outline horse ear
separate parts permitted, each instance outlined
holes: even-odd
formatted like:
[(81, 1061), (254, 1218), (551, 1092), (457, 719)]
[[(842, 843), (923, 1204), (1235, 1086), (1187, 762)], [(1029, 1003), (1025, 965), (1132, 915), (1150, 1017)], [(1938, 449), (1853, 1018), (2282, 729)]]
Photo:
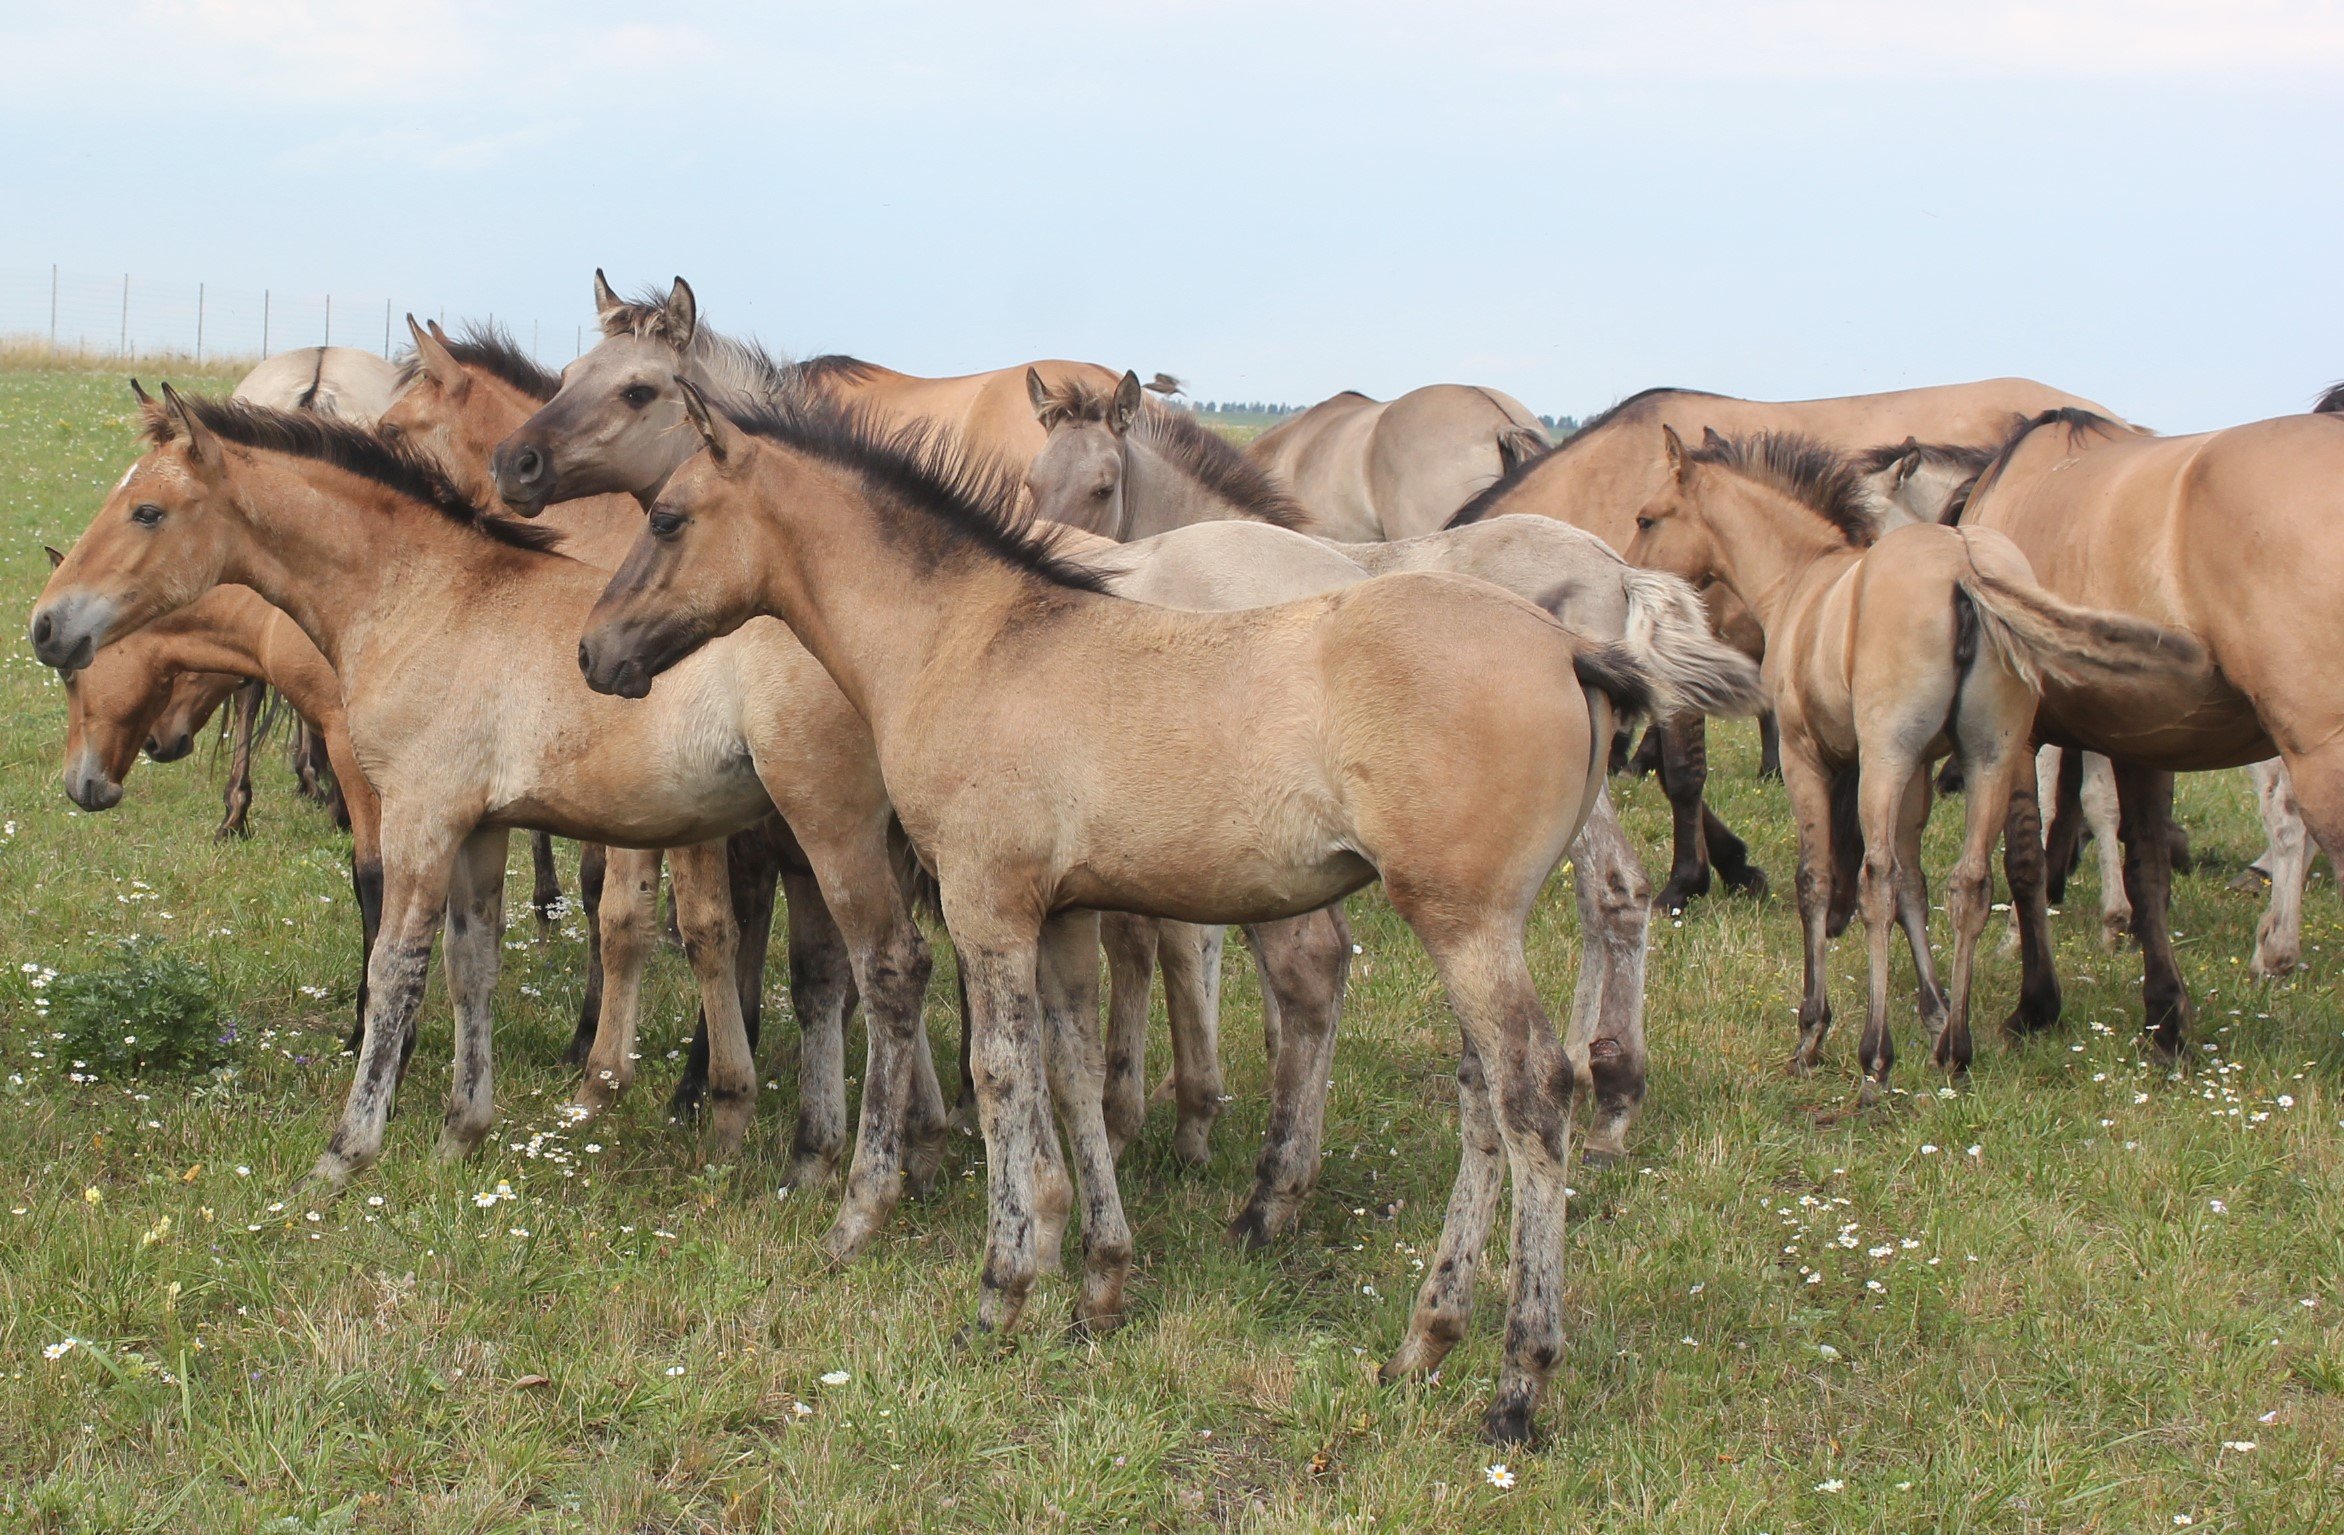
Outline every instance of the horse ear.
[(1109, 413), (1108, 425), (1117, 436), (1126, 433), (1142, 408), (1143, 396), (1142, 387), (1135, 372), (1127, 370), (1118, 385)]
[(199, 423), (183, 396), (166, 381), (162, 386), (164, 406), (178, 435), (187, 443), (189, 460), (206, 476), (216, 475), (224, 466), (224, 457), (218, 439)]
[(1703, 447), (1704, 451), (1724, 449), (1727, 440), (1712, 426), (1704, 424)]
[(1664, 423), (1662, 430), (1665, 456), (1672, 477), (1680, 486), (1688, 481), (1691, 466), (1689, 457), (1681, 439), (1673, 427)]
[(692, 290), (681, 276), (676, 276), (665, 307), (666, 329), (672, 344), (681, 350), (689, 347), (696, 331), (696, 300)]
[(142, 408), (154, 405), (155, 401), (143, 388), (139, 381), (134, 377), (128, 380), (136, 401)]
[(705, 396), (697, 386), (679, 375), (675, 377), (689, 421), (698, 433), (709, 456), (722, 472), (730, 472), (738, 467), (745, 457), (746, 441), (744, 435), (722, 412), (712, 408)]
[(1024, 374), (1028, 396), (1037, 417), (1046, 423), (1050, 413), (1050, 394), (1047, 386), (1036, 368), (1029, 366)]
[(65, 557), (63, 553), (55, 548), (44, 544), (42, 547), (53, 569), (62, 564)]
[(594, 300), (598, 321), (607, 333), (615, 315), (626, 306), (610, 286), (602, 270), (598, 267), (594, 274)]
[(1924, 456), (1916, 437), (1909, 435), (1902, 447), (1891, 478), (1892, 485), (1902, 487), (1922, 466)]
[(435, 324), (428, 327), (420, 326), (410, 314), (408, 320), (418, 357), (426, 374), (451, 398), (460, 397), (469, 387), (470, 377), (448, 348), (444, 333)]

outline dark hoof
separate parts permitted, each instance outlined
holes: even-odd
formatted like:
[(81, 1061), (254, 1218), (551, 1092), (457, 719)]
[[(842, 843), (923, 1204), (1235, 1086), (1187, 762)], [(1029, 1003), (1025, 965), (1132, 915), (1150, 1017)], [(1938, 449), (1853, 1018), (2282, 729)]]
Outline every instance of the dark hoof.
[(2046, 1011), (2039, 1007), (2031, 1007), (2023, 1002), (2005, 1018), (2002, 1027), (2006, 1036), (2021, 1038), (2043, 1032), (2054, 1027), (2059, 1021), (2059, 1012), (2056, 1008)]
[(575, 1036), (564, 1054), (564, 1064), (571, 1069), (583, 1069), (590, 1057), (593, 1040), (593, 1035)]
[(1703, 869), (1695, 876), (1673, 876), (1655, 897), (1655, 909), (1672, 915), (1681, 914), (1694, 898), (1707, 894), (1711, 885), (1709, 870)]
[(1732, 893), (1763, 901), (1769, 898), (1771, 890), (1770, 883), (1762, 871), (1753, 865), (1747, 865), (1738, 871), (1719, 871), (1727, 888)]
[(1618, 1165), (1627, 1161), (1627, 1154), (1624, 1150), (1583, 1145), (1578, 1154), (1578, 1162), (1583, 1170), (1600, 1170)]
[(1535, 1448), (1538, 1442), (1532, 1407), (1528, 1404), (1501, 1404), (1494, 1404), (1485, 1416), (1483, 1436), (1486, 1441), (1497, 1446)]
[(1250, 1205), (1232, 1221), (1227, 1229), (1228, 1239), (1241, 1250), (1250, 1253), (1259, 1252), (1267, 1248), (1271, 1240), (1265, 1212)]
[(2269, 873), (2256, 866), (2250, 864), (2228, 882), (2228, 889), (2238, 893), (2259, 896), (2266, 894), (2270, 888), (2272, 881)]
[(686, 1124), (696, 1123), (704, 1107), (708, 1089), (706, 1079), (688, 1076), (680, 1082), (669, 1100), (668, 1111), (673, 1118)]

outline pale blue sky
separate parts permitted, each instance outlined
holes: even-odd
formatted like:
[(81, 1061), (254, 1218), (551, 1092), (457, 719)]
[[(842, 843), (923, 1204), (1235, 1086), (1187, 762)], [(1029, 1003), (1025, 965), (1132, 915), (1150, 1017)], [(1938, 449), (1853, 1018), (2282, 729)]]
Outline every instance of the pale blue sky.
[(1182, 374), (1199, 396), (1312, 400), (1348, 386), (1384, 395), (1439, 378), (1497, 384), (1544, 412), (1581, 413), (1661, 382), (1772, 397), (1863, 391), (2007, 372), (2034, 375), (2168, 430), (2290, 411), (2344, 369), (2343, 9), (2291, 0), (2045, 4), (1232, 4), (1163, 0), (1144, 6), (460, 4), (423, 0), (297, 7), (205, 0), (138, 5), (2, 3), (0, 264), (390, 296), (420, 309), (537, 319), (566, 339), (599, 263), (624, 287), (687, 274), (710, 321), (793, 351), (846, 350), (918, 372), (964, 371), (1051, 353)]

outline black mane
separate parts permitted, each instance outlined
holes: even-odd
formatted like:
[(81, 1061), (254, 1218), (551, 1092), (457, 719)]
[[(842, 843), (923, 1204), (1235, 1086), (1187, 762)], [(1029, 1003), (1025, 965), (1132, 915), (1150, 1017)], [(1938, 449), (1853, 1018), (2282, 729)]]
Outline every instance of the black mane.
[(1031, 512), (1021, 509), (1022, 476), (996, 461), (977, 459), (949, 432), (928, 422), (891, 429), (880, 427), (861, 412), (833, 404), (803, 389), (779, 398), (726, 409), (726, 416), (744, 431), (849, 471), (876, 497), (917, 513), (925, 526), (1060, 587), (1105, 594), (1112, 592), (1106, 575), (1058, 555), (1051, 532), (1037, 529)]
[[(273, 409), (231, 399), (178, 394), (177, 399), (199, 426), (230, 444), (330, 464), (431, 508), (443, 517), (505, 545), (540, 552), (551, 550), (563, 537), (557, 528), (506, 517), (474, 503), (428, 455), (406, 444), (387, 441), (368, 428), (336, 417)], [(147, 421), (146, 436), (157, 447), (176, 441), (176, 422), (168, 411), (158, 411)]]
[(1804, 505), (1833, 525), (1851, 546), (1866, 547), (1878, 536), (1878, 524), (1850, 460), (1813, 438), (1786, 432), (1764, 432), (1742, 438), (1713, 437), (1689, 453), (1690, 462), (1720, 467), (1770, 486)]
[(1514, 463), (1497, 480), (1463, 504), (1444, 525), (1444, 529), (1462, 527), (1497, 513), (1502, 503), (1539, 471), (1563, 459), (1571, 450), (1591, 439), (1599, 430), (1612, 425), (1625, 413), (1663, 394), (1710, 398), (1718, 397), (1712, 392), (1669, 386), (1647, 388), (1622, 399), (1585, 422), (1570, 437), (1547, 452)]
[(1986, 466), (1998, 450), (1996, 446), (1940, 443), (1921, 443), (1909, 437), (1904, 443), (1882, 445), (1862, 451), (1852, 458), (1851, 466), (1858, 475), (1869, 476), (1889, 468), (1909, 453), (1917, 451), (1929, 462), (1950, 465), (1972, 475)]
[(800, 382), (817, 388), (832, 383), (851, 384), (861, 382), (875, 376), (882, 371), (879, 365), (848, 355), (840, 354), (825, 354), (806, 359), (790, 366)]
[[(447, 349), (460, 364), (483, 371), (541, 402), (551, 399), (559, 387), (561, 379), (523, 351), (503, 327), (493, 322), (466, 321), (459, 336), (446, 340)], [(397, 385), (403, 390), (423, 372), (420, 356), (411, 351), (401, 356)]]
[(2081, 407), (2056, 407), (2020, 420), (1978, 473), (1954, 491), (1941, 520), (1947, 526), (1959, 524), (1977, 494), (1991, 487), (2022, 445), (2040, 428), (2056, 425), (2065, 427), (2070, 445), (2087, 432), (2115, 436), (2137, 433), (2137, 429)]
[(2344, 415), (2344, 380), (2329, 386), (2312, 407), (2312, 414)]

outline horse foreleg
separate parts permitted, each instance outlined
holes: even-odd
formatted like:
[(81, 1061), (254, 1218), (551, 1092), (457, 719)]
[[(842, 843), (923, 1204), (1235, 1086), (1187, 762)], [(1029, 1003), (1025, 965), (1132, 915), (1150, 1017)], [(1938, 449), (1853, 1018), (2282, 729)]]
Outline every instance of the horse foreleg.
[(530, 832), (533, 881), (530, 903), (538, 924), (541, 938), (550, 936), (556, 924), (562, 894), (551, 834), (541, 831)]
[(2311, 861), (2311, 848), (2301, 806), (2285, 763), (2274, 758), (2250, 768), (2268, 843), (2260, 863), (2270, 882), (2269, 904), (2259, 924), (2251, 972), (2259, 978), (2276, 978), (2297, 969), (2301, 962), (2302, 899)]
[(1101, 913), (1099, 920), (1100, 943), (1105, 953), (1110, 981), (1108, 1010), (1104, 1114), (1110, 1142), (1117, 1155), (1139, 1135), (1146, 1113), (1145, 1061), (1152, 983), (1157, 964), (1161, 925), (1156, 920), (1123, 913)]
[(473, 1151), (493, 1123), (492, 1064), (493, 1001), (500, 966), (504, 921), (503, 891), (510, 834), (503, 827), (475, 830), (464, 842), (455, 860), (444, 938), (449, 991), (455, 1023), (453, 1079), (437, 1152), (443, 1160), (459, 1160)]
[(849, 945), (833, 917), (819, 881), (810, 873), (781, 870), (787, 905), (789, 978), (793, 1012), (799, 1027), (798, 1106), (784, 1186), (809, 1189), (829, 1183), (846, 1153), (847, 1105), (845, 1078), (845, 1027), (855, 994)]
[(1827, 985), (1827, 970), (1833, 858), (1832, 787), (1830, 776), (1804, 737), (1786, 740), (1784, 757), (1785, 783), (1792, 805), (1798, 840), (1797, 896), (1803, 933), (1804, 985), (1798, 1016), (1798, 1041), (1788, 1065), (1796, 1075), (1811, 1071), (1819, 1062), (1832, 1017)]
[(1770, 709), (1762, 712), (1756, 717), (1762, 743), (1758, 776), (1762, 780), (1780, 781), (1782, 776), (1781, 761), (1781, 740), (1779, 724), (1776, 714)]
[[(770, 816), (766, 822), (724, 838), (727, 895), (733, 911), (736, 1005), (743, 1018), (745, 1033), (753, 1060), (760, 1034), (763, 969), (769, 940), (780, 854), (778, 818)], [(670, 1098), (670, 1113), (680, 1121), (689, 1121), (698, 1115), (707, 1089), (710, 1055), (709, 1023), (704, 1007), (698, 1015), (684, 1070)], [(683, 938), (679, 906), (671, 888), (670, 913), (679, 943)]]
[(1350, 931), (1338, 905), (1294, 918), (1247, 927), (1264, 991), (1279, 996), (1283, 1027), (1270, 1085), (1270, 1114), (1252, 1192), (1229, 1228), (1231, 1237), (1247, 1247), (1260, 1247), (1291, 1222), (1318, 1176), (1335, 1041), (1351, 951)]
[[(947, 927), (954, 933), (968, 987), (972, 1026), (971, 1060), (987, 1154), (987, 1235), (976, 1324), (979, 1332), (1006, 1331), (1017, 1324), (1039, 1270), (1039, 1239), (1045, 1218), (1042, 1170), (1055, 1161), (1055, 1133), (1049, 1123), (1039, 1006), (1036, 994), (1038, 934), (1022, 931), (1013, 917), (983, 909), (970, 910), (948, 883), (944, 893)], [(1048, 1191), (1051, 1198), (1063, 1198), (1063, 1188)]]
[(1673, 861), (1671, 871), (1656, 900), (1661, 910), (1679, 913), (1695, 897), (1707, 893), (1712, 880), (1705, 838), (1704, 794), (1706, 777), (1705, 740), (1697, 721), (1689, 728), (1681, 718), (1655, 723), (1662, 740), (1660, 778), (1672, 815)]
[[(1114, 1330), (1124, 1321), (1126, 1287), (1133, 1258), (1133, 1240), (1121, 1202), (1113, 1151), (1102, 1114), (1103, 1075), (1098, 1033), (1096, 912), (1063, 912), (1043, 928), (1038, 975), (1047, 1042), (1049, 1082), (1071, 1153), (1081, 1203), (1084, 1268), (1075, 1314), (1076, 1327), (1093, 1334)], [(1047, 1243), (1051, 1232), (1046, 1224), (1040, 1236)]]
[(668, 863), (678, 925), (696, 982), (707, 1044), (705, 1094), (707, 1108), (703, 1158), (710, 1163), (730, 1162), (738, 1156), (753, 1117), (757, 1085), (753, 1055), (740, 1009), (735, 949), (738, 941), (727, 843), (715, 841), (669, 850)]
[(1224, 1088), (1219, 1048), (1219, 1018), (1221, 971), (1226, 928), (1166, 922), (1157, 960), (1164, 977), (1169, 1030), (1174, 1065), (1173, 1086), (1177, 1111), (1173, 1145), (1175, 1160), (1190, 1166), (1202, 1165), (1208, 1159), (1211, 1130), (1221, 1110)]
[(247, 683), (237, 690), (235, 711), (232, 717), (232, 754), (224, 798), (224, 818), (215, 833), (216, 840), (230, 837), (245, 838), (250, 836), (247, 818), (252, 796), (252, 761), (258, 721), (266, 694), (266, 685), (256, 681)]
[(2159, 1057), (2177, 1059), (2183, 1046), (2188, 1010), (2188, 994), (2172, 947), (2170, 923), (2171, 840), (2168, 835), (2173, 791), (2173, 773), (2121, 762), (2114, 764), (2125, 853), (2125, 885), (2133, 910), (2133, 932), (2143, 955), (2144, 1029)]
[(2119, 819), (2118, 797), (2112, 763), (2099, 753), (2085, 753), (2082, 757), (2081, 779), (2076, 796), (2083, 820), (2097, 845), (2101, 891), (2100, 910), (2102, 946), (2113, 949), (2131, 925), (2132, 910), (2126, 889)]
[(1594, 1086), (1590, 1128), (1582, 1143), (1581, 1159), (1599, 1164), (1626, 1155), (1625, 1137), (1645, 1095), (1648, 1062), (1643, 1023), (1651, 891), (1647, 876), (1605, 787), (1600, 793), (1570, 853), (1583, 954), (1565, 1043), (1588, 1052)]
[(2062, 1006), (2048, 914), (2045, 851), (2035, 777), (2022, 771), (2015, 773), (2007, 806), (2004, 842), (2004, 863), (2020, 950), (2022, 973), (2019, 1001), (2003, 1023), (2005, 1033), (2018, 1034), (2050, 1027), (2058, 1021)]
[(637, 1063), (643, 972), (656, 939), (658, 874), (662, 854), (656, 850), (604, 848), (599, 872), (588, 888), (593, 891), (594, 920), (599, 933), (597, 976), (599, 999), (582, 1078), (572, 1101), (589, 1115), (604, 1112), (632, 1082)]
[(588, 947), (585, 976), (579, 1015), (565, 1060), (572, 1067), (584, 1066), (592, 1049), (601, 1017), (604, 982), (604, 967), (600, 913), (608, 850), (600, 843), (581, 843), (579, 861), (579, 890)]

